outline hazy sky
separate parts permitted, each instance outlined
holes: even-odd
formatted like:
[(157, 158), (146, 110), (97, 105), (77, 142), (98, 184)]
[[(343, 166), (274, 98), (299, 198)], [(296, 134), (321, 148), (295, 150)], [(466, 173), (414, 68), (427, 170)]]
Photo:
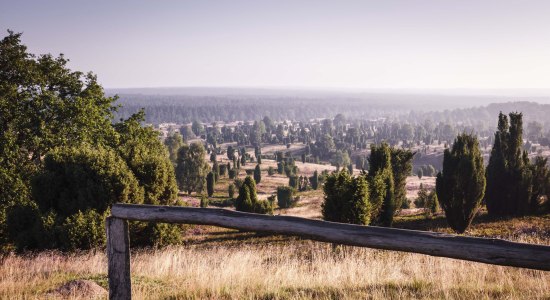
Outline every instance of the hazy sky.
[(134, 1), (48, 1), (0, 0), (0, 28), (3, 37), (8, 29), (24, 33), (23, 41), (33, 53), (64, 53), (71, 61), (71, 68), (95, 72), (105, 87), (220, 86), (262, 87), (387, 88), (550, 88), (550, 1), (464, 0), (440, 0), (426, 1), (404, 0), (354, 1)]

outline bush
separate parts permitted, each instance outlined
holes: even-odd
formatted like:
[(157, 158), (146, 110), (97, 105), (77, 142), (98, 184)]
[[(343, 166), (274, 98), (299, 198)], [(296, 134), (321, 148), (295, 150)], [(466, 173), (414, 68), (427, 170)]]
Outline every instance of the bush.
[(88, 146), (77, 148), (59, 149), (45, 156), (44, 171), (33, 179), (32, 186), (32, 193), (39, 206), (41, 211), (54, 210), (60, 218), (64, 219), (80, 211), (94, 210), (101, 214), (107, 210), (113, 203), (143, 203), (144, 199), (143, 189), (139, 187), (138, 181), (122, 159), (112, 150), (101, 148), (94, 149)]
[(209, 172), (206, 178), (207, 186), (207, 191), (208, 197), (212, 197), (214, 193), (215, 181), (215, 176), (213, 172)]
[(273, 176), (275, 173), (275, 171), (273, 167), (271, 166), (270, 166), (267, 171), (269, 176)]
[(294, 175), (295, 176), (290, 176), (289, 179), (289, 186), (295, 189), (298, 189), (298, 177)]
[(355, 224), (368, 225), (370, 221), (371, 205), (369, 201), (369, 191), (368, 184), (364, 176), (354, 177), (345, 171), (342, 171), (328, 176), (324, 186), (324, 202), (322, 205), (322, 212), (324, 220), (328, 221)]
[(228, 187), (228, 194), (229, 198), (233, 199), (234, 198), (235, 190), (235, 185), (233, 184), (229, 184)]
[(255, 182), (257, 183), (255, 184), (259, 184), (261, 181), (261, 171), (259, 163), (255, 168), (253, 173)]
[(208, 207), (209, 203), (209, 201), (208, 197), (207, 197), (203, 195), (201, 195), (200, 203), (200, 207), (203, 208), (204, 208)]
[(230, 179), (234, 179), (236, 178), (238, 173), (236, 169), (231, 169), (228, 171), (228, 175)]
[(319, 185), (319, 176), (317, 170), (315, 170), (312, 177), (309, 178), (309, 179), (312, 189), (317, 190)]
[(65, 219), (62, 226), (63, 230), (62, 238), (63, 238), (62, 242), (63, 248), (70, 250), (83, 249), (91, 249), (104, 246), (106, 241), (104, 220), (107, 217), (108, 211), (101, 214), (92, 209), (82, 212), (80, 211), (73, 215)]
[(293, 197), (295, 190), (292, 188), (288, 186), (280, 186), (278, 187), (277, 188), (277, 202), (279, 207), (282, 208), (289, 208), (295, 205), (295, 201), (294, 201)]
[(219, 168), (220, 176), (225, 176), (227, 172), (227, 166), (226, 164), (223, 164), (219, 165)]
[(486, 182), (483, 160), (478, 141), (474, 135), (462, 134), (455, 139), (452, 150), (446, 149), (444, 153), (442, 172), (437, 175), (436, 182), (436, 186), (437, 196), (445, 212), (447, 221), (451, 228), (458, 233), (463, 233), (469, 226), (478, 210), (484, 195)]
[(277, 165), (277, 170), (278, 174), (283, 174), (284, 172), (284, 163), (282, 162), (278, 162)]
[(266, 214), (272, 214), (273, 208), (270, 202), (266, 201), (259, 201), (257, 197), (256, 190), (256, 185), (253, 179), (249, 176), (247, 176), (241, 186), (239, 190), (239, 195), (235, 202), (235, 207), (237, 211), (250, 212)]

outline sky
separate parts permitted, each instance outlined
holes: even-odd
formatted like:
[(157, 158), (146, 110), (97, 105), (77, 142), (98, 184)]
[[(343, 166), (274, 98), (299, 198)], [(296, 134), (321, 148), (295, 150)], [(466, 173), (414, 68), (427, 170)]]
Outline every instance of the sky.
[(276, 87), (373, 89), (550, 89), (550, 1), (469, 0), (299, 1), (274, 0), (270, 1), (208, 1), (108, 1), (52, 0), (46, 1), (0, 0), (0, 30), (5, 37), (8, 29), (23, 33), (22, 39), (32, 53), (62, 53), (71, 60), (70, 67), (76, 70), (94, 72), (103, 86), (109, 88), (152, 87)]

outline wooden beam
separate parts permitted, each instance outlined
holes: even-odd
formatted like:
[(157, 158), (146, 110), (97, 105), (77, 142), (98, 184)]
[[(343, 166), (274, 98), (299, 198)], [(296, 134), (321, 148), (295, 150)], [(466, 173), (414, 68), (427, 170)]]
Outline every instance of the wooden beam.
[(130, 259), (129, 240), (128, 221), (114, 217), (109, 217), (106, 219), (107, 241), (108, 271), (109, 291), (109, 299), (123, 299), (121, 300), (131, 299)]
[(112, 208), (112, 215), (118, 218), (131, 220), (172, 223), (181, 223), (211, 225), (248, 231), (264, 232), (303, 237), (319, 241), (349, 245), (417, 253), (452, 258), (498, 265), (519, 267), (550, 271), (550, 246), (511, 242), (499, 239), (478, 238), (431, 232), (337, 223), (287, 216), (271, 216), (220, 209), (122, 204), (115, 204)]

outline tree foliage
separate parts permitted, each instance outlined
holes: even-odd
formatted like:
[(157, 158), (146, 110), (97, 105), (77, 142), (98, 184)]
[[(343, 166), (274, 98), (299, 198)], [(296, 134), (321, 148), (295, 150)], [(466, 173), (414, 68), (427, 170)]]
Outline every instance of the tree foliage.
[(178, 157), (177, 161), (176, 174), (179, 189), (188, 193), (196, 192), (200, 193), (204, 190), (206, 183), (206, 176), (210, 168), (205, 159), (206, 151), (201, 143), (193, 143), (190, 145), (185, 145), (180, 148), (178, 152)]
[(528, 213), (531, 206), (532, 194), (532, 188), (531, 184), (532, 176), (527, 155), (522, 149), (523, 138), (522, 119), (522, 113), (509, 113), (510, 123), (506, 115), (499, 113), (498, 127), (494, 137), (494, 144), (486, 171), (487, 185), (485, 200), (489, 214), (494, 215), (520, 215)]
[(369, 224), (371, 215), (371, 206), (369, 200), (369, 186), (364, 176), (353, 177), (347, 171), (342, 171), (328, 176), (324, 185), (324, 201), (322, 208), (323, 219), (327, 221), (367, 225)]
[(441, 205), (445, 212), (446, 218), (449, 225), (452, 229), (459, 233), (463, 233), (469, 226), (478, 210), (485, 193), (486, 182), (482, 154), (480, 150), (478, 141), (475, 136), (463, 133), (456, 138), (451, 150), (446, 149), (444, 153), (443, 170), (437, 175), (436, 182), (436, 188), (437, 196)]

